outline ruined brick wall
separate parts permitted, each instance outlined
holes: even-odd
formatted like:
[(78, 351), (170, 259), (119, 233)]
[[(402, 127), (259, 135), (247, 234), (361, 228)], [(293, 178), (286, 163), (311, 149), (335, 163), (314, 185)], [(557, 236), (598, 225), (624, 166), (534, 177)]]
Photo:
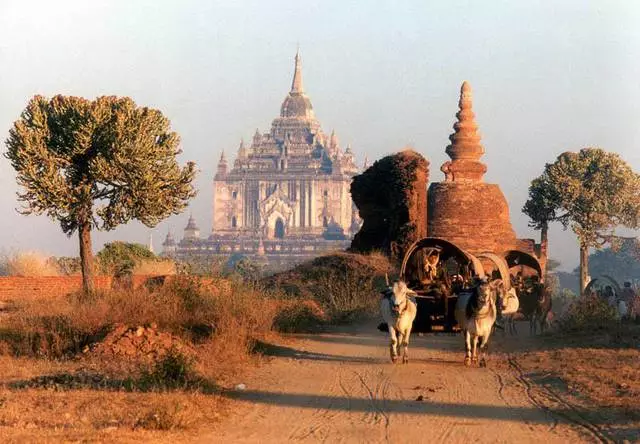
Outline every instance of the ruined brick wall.
[(396, 260), (401, 260), (406, 249), (416, 240), (426, 236), (427, 230), (427, 185), (429, 177), (429, 163), (423, 156), (412, 150), (405, 150), (376, 161), (369, 169), (354, 178), (351, 187), (351, 195), (363, 221), (363, 225), (352, 241), (350, 250), (356, 252), (365, 252), (379, 250)]
[(488, 252), (500, 253), (512, 249), (517, 249), (519, 244), (510, 221), (508, 205), (504, 196), (498, 185), (479, 182), (471, 183), (442, 182), (433, 184), (429, 187), (428, 206), (428, 236), (444, 238), (473, 254)]
[[(82, 288), (82, 276), (49, 276), (27, 277), (9, 276), (11, 277), (0, 277), (0, 301), (32, 299), (38, 297), (49, 297), (54, 298), (78, 291)], [(95, 287), (100, 290), (107, 290), (112, 288), (114, 281), (113, 276), (94, 276), (94, 283)], [(154, 276), (146, 275), (136, 275), (132, 276), (131, 283), (133, 288), (138, 288)]]
[[(28, 277), (10, 276), (8, 277), (0, 277), (0, 300), (29, 299), (42, 296), (51, 297), (59, 297), (82, 289), (82, 276), (48, 276)], [(107, 289), (111, 288), (113, 278), (110, 276), (95, 276), (94, 283), (97, 289)]]

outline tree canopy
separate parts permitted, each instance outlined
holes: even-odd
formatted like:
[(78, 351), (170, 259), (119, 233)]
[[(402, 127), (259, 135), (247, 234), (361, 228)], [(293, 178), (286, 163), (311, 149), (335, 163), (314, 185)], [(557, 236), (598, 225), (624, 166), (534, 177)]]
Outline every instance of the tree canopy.
[(577, 152), (566, 152), (560, 155), (554, 163), (546, 164), (543, 174), (532, 181), (529, 191), (529, 198), (522, 211), (529, 216), (533, 227), (540, 228), (553, 221), (558, 221), (575, 232), (579, 240), (581, 256), (581, 290), (586, 286), (588, 258), (588, 251), (590, 247), (600, 248), (617, 239), (616, 228), (620, 226), (637, 228), (640, 220), (640, 176), (633, 171), (630, 166), (616, 154), (597, 148), (585, 148)]
[(181, 153), (178, 134), (170, 130), (170, 121), (158, 110), (138, 106), (129, 97), (104, 96), (94, 100), (59, 95), (50, 99), (40, 96), (33, 97), (11, 129), (6, 143), (7, 149), (6, 155), (17, 173), (18, 198), (23, 204), (21, 212), (25, 214), (45, 214), (60, 222), (63, 232), (70, 236), (77, 230), (80, 236), (80, 253), (86, 291), (91, 289), (92, 258), (90, 238), (91, 228), (110, 230), (135, 218), (148, 226), (153, 226), (171, 214), (181, 212), (195, 193), (192, 183), (195, 176), (195, 164), (191, 161), (181, 168), (175, 157)]

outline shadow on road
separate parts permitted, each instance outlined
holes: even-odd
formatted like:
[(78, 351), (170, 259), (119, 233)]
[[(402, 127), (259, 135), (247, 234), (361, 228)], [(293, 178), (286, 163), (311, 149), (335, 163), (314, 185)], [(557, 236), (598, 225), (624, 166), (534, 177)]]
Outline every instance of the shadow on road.
[(286, 357), (290, 358), (317, 361), (355, 363), (378, 364), (386, 361), (372, 357), (359, 357), (340, 355), (335, 355), (323, 353), (318, 353), (295, 349), (291, 347), (258, 341), (253, 350), (267, 356)]
[[(395, 414), (430, 415), (453, 417), (547, 424), (552, 422), (551, 418), (536, 407), (503, 406), (480, 404), (432, 402), (426, 400), (422, 401), (358, 398), (339, 396), (331, 396), (297, 393), (282, 393), (262, 391), (244, 391), (242, 392), (227, 392), (223, 395), (233, 399), (257, 403), (299, 408), (318, 408), (330, 410), (340, 410), (354, 412), (382, 412)], [(567, 413), (561, 408), (550, 411), (556, 414), (560, 415)], [(605, 424), (610, 426), (616, 423), (609, 420)]]

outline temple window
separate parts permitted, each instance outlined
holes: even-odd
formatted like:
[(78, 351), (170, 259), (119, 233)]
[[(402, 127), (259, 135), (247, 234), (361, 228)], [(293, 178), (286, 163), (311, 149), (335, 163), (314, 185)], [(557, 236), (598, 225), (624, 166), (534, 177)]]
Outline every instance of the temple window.
[(237, 199), (237, 193), (238, 195), (237, 191), (233, 191), (232, 194), (232, 199)]
[(231, 220), (231, 224), (232, 228), (236, 228), (237, 226), (237, 220), (236, 216), (233, 216)]

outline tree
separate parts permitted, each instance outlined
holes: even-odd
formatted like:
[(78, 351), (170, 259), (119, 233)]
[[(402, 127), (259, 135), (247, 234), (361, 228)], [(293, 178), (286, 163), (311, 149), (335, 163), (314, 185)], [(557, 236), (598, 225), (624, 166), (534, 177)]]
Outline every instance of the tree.
[(103, 96), (92, 101), (82, 98), (57, 95), (50, 100), (41, 96), (34, 96), (11, 129), (6, 143), (7, 149), (6, 156), (17, 173), (18, 200), (23, 202), (22, 214), (44, 214), (60, 222), (63, 232), (70, 236), (78, 230), (80, 257), (84, 292), (93, 292), (93, 258), (91, 246), (91, 229), (110, 230), (135, 218), (150, 227), (170, 215), (180, 213), (195, 194), (192, 184), (195, 174), (195, 164), (191, 161), (181, 168), (177, 162), (179, 136), (170, 129), (170, 121), (157, 110), (138, 106), (128, 97)]
[(605, 244), (614, 242), (620, 237), (615, 234), (615, 229), (620, 226), (637, 228), (640, 220), (640, 177), (616, 153), (610, 153), (598, 148), (584, 148), (577, 153), (567, 152), (560, 155), (553, 164), (545, 164), (545, 170), (541, 176), (533, 180), (529, 192), (529, 199), (522, 210), (531, 218), (532, 226), (545, 227), (550, 221), (560, 221), (566, 230), (569, 226), (577, 234), (580, 248), (580, 291), (583, 292), (588, 282), (588, 256), (589, 248), (602, 248)]
[(559, 206), (560, 200), (554, 189), (549, 182), (547, 177), (543, 175), (533, 180), (529, 188), (529, 197), (522, 210), (530, 219), (529, 226), (537, 230), (541, 230), (541, 241), (540, 243), (542, 255), (546, 258), (548, 250), (548, 231), (549, 223), (556, 219), (556, 211)]

